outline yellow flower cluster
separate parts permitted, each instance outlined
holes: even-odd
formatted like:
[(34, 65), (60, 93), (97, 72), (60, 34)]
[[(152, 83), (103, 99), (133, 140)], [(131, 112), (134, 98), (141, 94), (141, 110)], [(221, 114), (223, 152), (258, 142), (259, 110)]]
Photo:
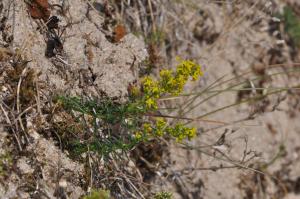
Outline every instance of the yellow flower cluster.
[(167, 124), (166, 125), (166, 121), (162, 118), (157, 118), (156, 121), (155, 134), (158, 136), (163, 136), (164, 134), (165, 129)]
[(197, 130), (196, 132), (196, 128), (191, 128), (187, 127), (180, 123), (177, 123), (174, 127), (166, 129), (167, 133), (176, 138), (176, 141), (180, 142), (184, 139), (186, 138), (190, 139), (196, 136)]
[(143, 125), (143, 129), (145, 133), (145, 134), (149, 134), (152, 133), (152, 127), (150, 123), (146, 123)]
[(160, 137), (165, 135), (166, 134), (170, 135), (175, 138), (177, 142), (181, 142), (182, 140), (187, 138), (190, 139), (196, 136), (196, 129), (187, 127), (180, 123), (178, 123), (173, 127), (168, 127), (166, 121), (162, 118), (157, 118), (155, 124), (153, 124), (147, 123), (143, 124), (143, 132), (144, 133), (140, 132), (140, 131), (135, 134), (136, 138), (141, 138), (143, 133), (145, 135), (156, 136)]
[(147, 109), (154, 110), (158, 108), (156, 100), (160, 97), (160, 94), (161, 92), (157, 81), (155, 81), (150, 77), (148, 76), (144, 78), (142, 83), (143, 87), (144, 95), (144, 102)]
[(167, 124), (165, 120), (162, 118), (157, 118), (155, 124), (153, 125), (149, 123), (144, 123), (143, 126), (143, 131), (146, 135), (163, 136), (164, 134), (165, 129)]
[(160, 79), (157, 81), (148, 76), (144, 78), (142, 82), (142, 86), (144, 94), (144, 99), (145, 105), (148, 110), (153, 110), (157, 109), (157, 99), (164, 94), (169, 94), (176, 95), (180, 94), (183, 90), (184, 86), (191, 76), (193, 81), (197, 80), (203, 74), (201, 70), (201, 66), (190, 60), (183, 60), (178, 58), (179, 63), (177, 66), (176, 71), (167, 70), (165, 69), (160, 71)]
[(201, 66), (197, 64), (190, 60), (183, 60), (179, 58), (176, 59), (179, 61), (180, 61), (180, 63), (177, 67), (176, 74), (177, 72), (177, 76), (183, 76), (184, 78), (188, 78), (186, 77), (191, 76), (194, 81), (197, 80), (198, 80), (199, 76), (202, 76), (203, 74), (203, 72), (201, 70)]
[[(175, 71), (167, 70), (165, 69), (160, 71), (158, 80), (155, 80), (149, 76), (146, 76), (142, 81), (142, 86), (143, 96), (136, 101), (140, 105), (142, 111), (146, 112), (151, 111), (158, 109), (157, 100), (162, 96), (166, 94), (175, 95), (179, 95), (183, 90), (184, 86), (190, 78), (194, 81), (204, 74), (201, 72), (201, 66), (189, 60), (178, 59), (179, 63)], [(155, 122), (150, 122), (142, 124), (142, 128), (135, 132), (135, 137), (139, 140), (150, 137), (156, 136), (160, 137), (165, 135), (169, 135), (175, 138), (179, 142), (186, 138), (191, 139), (196, 135), (196, 129), (187, 127), (182, 124), (178, 123), (173, 126), (168, 126), (167, 122), (162, 118), (156, 118)], [(136, 88), (132, 88), (131, 90), (133, 96), (140, 96)]]
[(143, 135), (141, 131), (136, 131), (138, 132), (134, 132), (136, 133), (134, 134), (136, 139), (138, 140), (142, 140), (141, 139)]

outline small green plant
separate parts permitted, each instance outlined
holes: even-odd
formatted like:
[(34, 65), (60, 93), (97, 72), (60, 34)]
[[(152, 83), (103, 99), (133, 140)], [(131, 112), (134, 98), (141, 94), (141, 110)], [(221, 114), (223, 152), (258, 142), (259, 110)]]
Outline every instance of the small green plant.
[(12, 166), (13, 162), (11, 155), (9, 153), (5, 153), (1, 155), (0, 156), (0, 177), (4, 175), (5, 175), (6, 172), (8, 168), (10, 168)]
[(91, 191), (90, 195), (84, 197), (83, 199), (110, 199), (110, 192), (107, 190), (99, 189), (101, 190), (92, 190), (92, 193)]
[(296, 44), (298, 47), (300, 44), (300, 20), (294, 12), (290, 7), (287, 6), (284, 8), (283, 17), (285, 23), (285, 27), (284, 25), (285, 30), (289, 35), (291, 38)]
[[(140, 142), (148, 140), (155, 137), (168, 136), (175, 138), (179, 142), (185, 139), (192, 139), (196, 134), (196, 129), (186, 126), (179, 122), (172, 125), (162, 116), (154, 115), (159, 109), (159, 99), (166, 96), (177, 96), (182, 92), (185, 85), (189, 79), (196, 81), (202, 75), (201, 66), (190, 60), (183, 60), (178, 58), (179, 63), (174, 71), (165, 69), (160, 71), (159, 77), (156, 81), (152, 76), (145, 76), (142, 80), (140, 86), (133, 87), (130, 93), (129, 102), (122, 104), (114, 101), (107, 97), (97, 100), (83, 99), (76, 97), (59, 96), (57, 99), (58, 104), (60, 104), (79, 122), (85, 124), (81, 129), (91, 129), (89, 133), (84, 133), (84, 135), (76, 135), (73, 140), (69, 143), (72, 149), (78, 153), (83, 153), (89, 150), (98, 152), (102, 155), (107, 155), (112, 152), (121, 151), (128, 151)], [(78, 137), (85, 137), (86, 139), (78, 139)], [(62, 132), (67, 131), (63, 128)]]
[(159, 192), (155, 194), (154, 199), (172, 199), (173, 197), (172, 198), (172, 193), (163, 191), (161, 192)]
[(157, 29), (159, 30), (153, 31), (146, 37), (145, 42), (149, 44), (161, 44), (165, 38), (165, 32), (163, 30)]

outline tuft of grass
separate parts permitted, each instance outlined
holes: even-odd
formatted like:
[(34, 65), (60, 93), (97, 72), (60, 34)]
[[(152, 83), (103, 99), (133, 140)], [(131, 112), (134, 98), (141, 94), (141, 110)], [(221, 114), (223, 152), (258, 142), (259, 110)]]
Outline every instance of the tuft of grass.
[(172, 199), (173, 197), (172, 198), (172, 193), (164, 191), (160, 192), (159, 192), (155, 194), (154, 199)]
[(284, 21), (285, 23), (284, 28), (285, 30), (289, 35), (293, 41), (298, 47), (300, 44), (300, 21), (299, 17), (295, 14), (291, 7), (286, 6), (284, 9), (283, 16)]
[(164, 31), (160, 29), (157, 30), (153, 31), (152, 31), (145, 40), (145, 43), (150, 44), (158, 45), (162, 43), (163, 43), (163, 42), (166, 37), (166, 35)]
[(5, 153), (1, 155), (0, 156), (0, 177), (5, 175), (7, 170), (12, 166), (13, 162), (13, 160), (10, 154), (11, 153)]
[(100, 189), (98, 190), (92, 190), (92, 193), (91, 191), (90, 195), (84, 197), (83, 199), (108, 199), (112, 198), (110, 196), (110, 192), (107, 190)]

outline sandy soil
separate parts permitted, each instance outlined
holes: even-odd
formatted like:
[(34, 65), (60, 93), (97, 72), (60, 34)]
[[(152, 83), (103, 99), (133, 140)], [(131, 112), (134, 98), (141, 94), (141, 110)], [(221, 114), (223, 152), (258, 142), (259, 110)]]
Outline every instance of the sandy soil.
[[(257, 112), (255, 119), (214, 129), (217, 125), (206, 122), (194, 122), (199, 128), (199, 137), (190, 143), (194, 146), (199, 147), (197, 151), (180, 149), (175, 144), (170, 151), (172, 166), (169, 171), (172, 177), (171, 183), (179, 193), (174, 198), (282, 198), (300, 198), (299, 194), (299, 131), (299, 106), (291, 107), (299, 98), (299, 92), (268, 97), (266, 101), (245, 105), (219, 112), (204, 118), (207, 119), (231, 123), (242, 118), (247, 118), (251, 112)], [(198, 19), (206, 21), (201, 23), (202, 27), (196, 27), (197, 34), (206, 35), (221, 34), (212, 44), (206, 44), (202, 40), (193, 42), (186, 50), (191, 53), (190, 57), (199, 57), (199, 62), (205, 66), (205, 74), (201, 86), (209, 85), (217, 79), (226, 75), (225, 79), (230, 79), (230, 75), (237, 76), (250, 69), (255, 73), (270, 67), (270, 65), (285, 63), (281, 69), (267, 70), (267, 75), (289, 67), (289, 63), (295, 62), (298, 58), (292, 58), (289, 45), (279, 45), (279, 40), (274, 32), (269, 33), (273, 12), (280, 12), (285, 4), (281, 2), (262, 2), (243, 4), (238, 9), (245, 11), (234, 17), (229, 17), (222, 6), (202, 3), (199, 7), (207, 14), (201, 14), (207, 19)], [(193, 118), (237, 101), (238, 96), (236, 92), (226, 92), (214, 98), (203, 104), (189, 114)], [(296, 85), (300, 82), (297, 74), (287, 74), (264, 81), (263, 86), (275, 87)], [(244, 164), (252, 168), (261, 165), (269, 165), (264, 168), (265, 175), (258, 175), (250, 169), (214, 169), (220, 167), (226, 167), (241, 163), (248, 158), (252, 159)], [(178, 16), (186, 16), (188, 22), (189, 16), (188, 11), (183, 12)], [(225, 139), (220, 145), (218, 141), (226, 131)], [(197, 89), (200, 85), (190, 85), (190, 90)], [(195, 23), (191, 22), (191, 32), (197, 23), (195, 19)], [(250, 80), (250, 77), (241, 77), (240, 80)], [(205, 129), (213, 129), (205, 133)], [(276, 51), (280, 54), (272, 54)]]

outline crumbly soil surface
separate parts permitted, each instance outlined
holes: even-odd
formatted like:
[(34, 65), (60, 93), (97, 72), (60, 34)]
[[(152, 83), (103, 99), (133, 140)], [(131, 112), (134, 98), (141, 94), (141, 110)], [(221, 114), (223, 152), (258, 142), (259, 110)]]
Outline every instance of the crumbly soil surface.
[[(234, 79), (226, 82), (213, 90), (222, 90), (235, 83), (245, 81), (248, 85), (243, 92), (231, 89), (201, 103), (209, 95), (205, 94), (194, 101), (191, 105), (201, 104), (184, 116), (191, 118), (196, 118), (219, 108), (262, 95), (270, 90), (254, 90), (258, 88), (299, 87), (299, 67), (300, 53), (284, 30), (284, 22), (275, 20), (276, 13), (282, 13), (284, 6), (289, 5), (300, 15), (300, 4), (297, 0), (228, 1), (209, 2), (198, 0), (172, 2), (166, 1), (137, 1), (128, 6), (128, 2), (124, 1), (115, 8), (106, 1), (70, 0), (49, 0), (50, 16), (59, 16), (58, 28), (53, 29), (62, 43), (52, 47), (54, 36), (47, 28), (47, 22), (40, 18), (35, 19), (25, 0), (2, 0), (0, 4), (0, 22), (2, 38), (0, 35), (0, 98), (1, 102), (0, 127), (0, 199), (21, 198), (81, 198), (89, 192), (92, 187), (109, 188), (115, 198), (150, 198), (152, 193), (163, 190), (172, 192), (175, 199), (238, 199), (242, 198), (247, 199), (275, 198), (294, 199), (300, 198), (300, 90), (293, 89), (265, 97), (262, 101), (250, 101), (200, 118), (191, 123), (198, 128), (198, 137), (187, 142), (195, 148), (188, 148), (182, 144), (167, 140), (141, 145), (123, 159), (109, 162), (111, 166), (108, 174), (103, 165), (105, 160), (101, 159), (94, 166), (97, 174), (91, 172), (89, 158), (83, 156), (84, 162), (71, 157), (67, 150), (63, 150), (58, 135), (51, 131), (47, 108), (51, 103), (53, 96), (61, 94), (98, 98), (104, 95), (122, 102), (126, 101), (128, 86), (140, 79), (139, 75), (147, 60), (156, 54), (160, 57), (153, 71), (155, 75), (160, 68), (170, 68), (176, 64), (175, 57), (179, 56), (195, 60), (203, 66), (204, 75), (199, 82), (187, 84), (185, 92), (195, 92), (207, 87), (218, 79), (222, 81)], [(164, 32), (164, 38), (154, 50), (149, 50), (149, 40), (142, 37), (142, 33), (159, 28)], [(17, 96), (18, 84), (28, 81), (28, 94), (23, 96), (26, 100), (18, 99), (22, 104), (11, 107), (7, 105), (9, 96)], [(118, 23), (126, 26), (126, 34), (116, 32), (115, 28)], [(168, 105), (188, 104), (187, 99), (168, 103)], [(8, 71), (18, 68), (17, 77), (11, 75)], [(148, 25), (154, 17), (157, 21), (156, 25)], [(34, 81), (25, 74), (34, 73)], [(261, 79), (257, 81), (252, 80), (259, 75)], [(29, 94), (33, 90), (35, 95)]]

